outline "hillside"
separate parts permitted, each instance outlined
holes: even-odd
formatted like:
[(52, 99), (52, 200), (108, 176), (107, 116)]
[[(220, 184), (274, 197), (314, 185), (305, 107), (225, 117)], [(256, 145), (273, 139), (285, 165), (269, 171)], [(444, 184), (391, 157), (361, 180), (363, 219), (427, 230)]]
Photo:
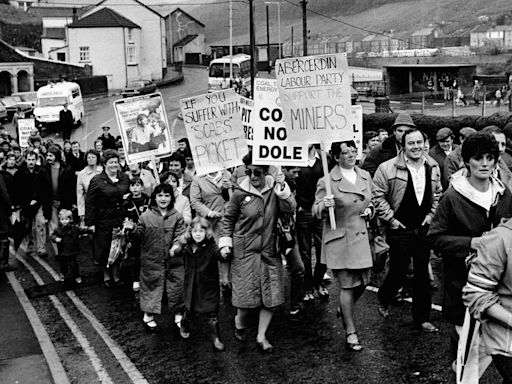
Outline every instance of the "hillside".
[[(320, 35), (351, 35), (366, 32), (320, 16), (314, 13), (323, 14), (371, 31), (380, 32), (392, 30), (399, 32), (410, 32), (433, 23), (444, 25), (443, 29), (446, 34), (451, 35), (468, 33), (471, 28), (478, 24), (477, 17), (484, 15), (492, 18), (512, 11), (512, 2), (508, 0), (412, 0), (407, 1), (393, 0), (310, 0), (308, 6), (308, 28), (313, 36)], [(211, 5), (205, 5), (205, 0), (200, 1), (203, 5), (184, 6), (185, 0), (170, 0), (165, 7), (155, 7), (160, 11), (170, 10), (174, 8), (173, 3), (179, 3), (181, 8), (190, 13), (205, 24), (207, 29), (207, 39), (209, 44), (229, 37), (229, 4), (224, 0), (210, 0)], [(300, 41), (302, 34), (302, 13), (298, 0), (281, 0), (281, 20), (283, 40), (289, 40), (291, 28), (294, 25), (294, 38)], [(234, 26), (234, 36), (246, 36), (248, 32), (248, 8), (246, 1), (234, 0), (233, 4)], [(266, 24), (265, 7), (264, 0), (254, 0), (257, 37), (265, 42)], [(277, 41), (277, 6), (270, 5), (271, 40)], [(162, 0), (144, 0), (149, 5), (162, 4)], [(191, 0), (190, 4), (197, 1)]]

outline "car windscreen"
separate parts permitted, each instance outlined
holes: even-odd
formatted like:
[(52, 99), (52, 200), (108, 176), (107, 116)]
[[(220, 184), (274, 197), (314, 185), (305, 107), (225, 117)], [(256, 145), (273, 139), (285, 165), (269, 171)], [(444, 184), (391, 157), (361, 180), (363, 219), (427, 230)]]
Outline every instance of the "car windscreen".
[(62, 96), (58, 97), (47, 97), (39, 98), (37, 101), (37, 107), (38, 107), (61, 106), (68, 102), (67, 98), (65, 96)]

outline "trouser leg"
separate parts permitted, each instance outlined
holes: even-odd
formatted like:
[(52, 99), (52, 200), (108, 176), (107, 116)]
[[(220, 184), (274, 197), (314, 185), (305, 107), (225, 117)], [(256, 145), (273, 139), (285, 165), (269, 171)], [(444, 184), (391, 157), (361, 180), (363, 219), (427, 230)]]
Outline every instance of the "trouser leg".
[(299, 251), (298, 245), (296, 243), (292, 250), (285, 255), (287, 263), (288, 268), (291, 276), (291, 284), (290, 305), (292, 309), (301, 303), (303, 297), (304, 273), (304, 265), (301, 257)]
[(428, 270), (429, 256), (429, 251), (426, 239), (427, 227), (426, 227), (418, 230), (418, 232), (410, 239), (412, 240), (409, 244), (409, 249), (413, 259), (414, 274), (413, 279), (412, 309), (414, 322), (418, 325), (424, 322), (429, 321), (431, 305), (430, 282)]
[(313, 291), (313, 283), (312, 262), (311, 258), (312, 236), (310, 226), (312, 219), (311, 212), (301, 210), (297, 212), (296, 223), (297, 240), (299, 251), (304, 267), (304, 291)]

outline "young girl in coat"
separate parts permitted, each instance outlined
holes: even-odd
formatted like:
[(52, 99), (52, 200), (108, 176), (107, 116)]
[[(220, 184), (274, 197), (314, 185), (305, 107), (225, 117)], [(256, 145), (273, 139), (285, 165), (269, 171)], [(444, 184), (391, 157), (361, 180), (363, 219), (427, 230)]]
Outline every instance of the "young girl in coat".
[(214, 235), (210, 222), (205, 218), (198, 216), (192, 220), (191, 224), (180, 241), (180, 247), (175, 250), (175, 254), (183, 255), (183, 261), (185, 270), (184, 287), (184, 296), (186, 311), (183, 324), (189, 325), (187, 319), (188, 314), (205, 314), (208, 319), (209, 329), (214, 348), (220, 351), (224, 350), (224, 345), (220, 339), (219, 331), (218, 312), (220, 290), (219, 287), (219, 276), (218, 261), (220, 257), (219, 250), (215, 242)]
[(184, 309), (183, 300), (183, 286), (184, 270), (182, 258), (174, 256), (174, 251), (178, 246), (178, 239), (185, 233), (185, 225), (182, 217), (174, 208), (174, 196), (172, 187), (166, 183), (156, 186), (152, 195), (149, 209), (140, 215), (137, 226), (127, 217), (125, 225), (127, 229), (133, 229), (135, 237), (139, 239), (141, 248), (140, 269), (140, 309), (144, 313), (143, 320), (144, 328), (150, 332), (158, 332), (159, 328), (153, 315), (161, 313), (162, 300), (166, 291), (169, 303), (169, 309), (174, 312), (176, 325), (180, 328), (180, 335), (187, 339), (189, 335), (181, 324)]

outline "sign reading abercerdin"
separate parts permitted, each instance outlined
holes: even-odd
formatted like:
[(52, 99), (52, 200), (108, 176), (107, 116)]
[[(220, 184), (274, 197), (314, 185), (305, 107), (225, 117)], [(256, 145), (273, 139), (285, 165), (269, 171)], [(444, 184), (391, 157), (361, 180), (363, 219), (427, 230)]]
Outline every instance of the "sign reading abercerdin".
[(237, 166), (242, 164), (242, 158), (248, 153), (248, 149), (240, 115), (239, 106), (240, 97), (233, 89), (229, 89), (180, 100), (180, 104), (184, 123), (189, 141), (197, 174), (202, 175), (228, 168)]
[(342, 54), (329, 54), (325, 55), (301, 57), (277, 60), (275, 69), (284, 117), (288, 130), (288, 136), (290, 140), (312, 143), (352, 140), (353, 136), (353, 130), (350, 91), (350, 80), (346, 55)]
[(298, 143), (291, 142), (288, 138), (287, 129), (284, 123), (283, 115), (279, 100), (279, 94), (277, 86), (277, 81), (273, 79), (256, 78), (254, 81), (254, 106), (253, 113), (254, 115), (252, 120), (254, 129), (253, 152), (253, 156), (254, 164), (283, 166), (306, 166), (308, 157), (307, 146), (304, 142)]

